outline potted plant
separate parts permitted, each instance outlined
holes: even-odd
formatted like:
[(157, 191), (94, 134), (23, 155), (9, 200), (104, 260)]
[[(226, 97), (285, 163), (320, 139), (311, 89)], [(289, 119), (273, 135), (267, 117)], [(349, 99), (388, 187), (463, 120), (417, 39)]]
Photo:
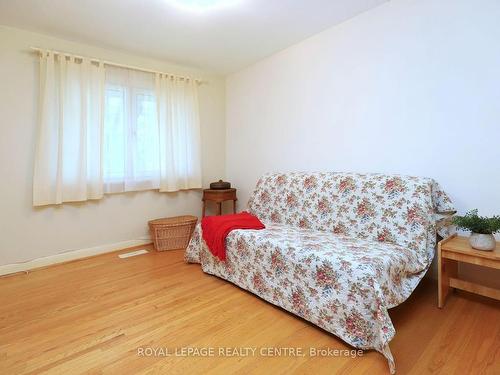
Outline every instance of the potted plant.
[(468, 212), (463, 216), (456, 216), (453, 218), (453, 222), (459, 229), (468, 230), (472, 232), (469, 241), (471, 246), (476, 249), (489, 251), (495, 249), (496, 243), (493, 233), (500, 231), (500, 216), (486, 217), (478, 216), (478, 210), (476, 209)]

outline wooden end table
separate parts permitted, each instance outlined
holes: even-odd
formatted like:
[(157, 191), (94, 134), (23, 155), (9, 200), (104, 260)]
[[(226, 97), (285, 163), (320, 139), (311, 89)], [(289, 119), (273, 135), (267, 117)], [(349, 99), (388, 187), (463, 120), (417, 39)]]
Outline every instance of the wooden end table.
[(203, 189), (203, 196), (202, 200), (203, 202), (202, 217), (205, 217), (205, 213), (207, 201), (212, 201), (216, 203), (218, 207), (217, 211), (217, 215), (222, 215), (222, 202), (227, 201), (233, 201), (233, 213), (236, 213), (236, 200), (237, 202), (236, 190), (234, 187), (229, 189), (222, 189), (218, 190), (212, 189)]
[(495, 299), (500, 300), (500, 290), (463, 280), (457, 278), (459, 262), (468, 263), (496, 269), (500, 269), (500, 243), (497, 242), (496, 249), (492, 251), (486, 251), (476, 250), (471, 247), (467, 237), (454, 235), (438, 243), (438, 307), (443, 308), (446, 298), (452, 288), (460, 289), (466, 291)]

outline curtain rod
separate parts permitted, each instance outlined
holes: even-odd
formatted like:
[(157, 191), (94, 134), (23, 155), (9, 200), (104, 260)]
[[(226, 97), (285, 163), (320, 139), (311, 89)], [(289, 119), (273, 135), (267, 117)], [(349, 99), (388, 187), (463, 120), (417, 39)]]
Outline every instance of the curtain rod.
[(111, 66), (123, 68), (150, 73), (157, 74), (163, 74), (169, 76), (175, 77), (186, 80), (187, 79), (191, 79), (199, 84), (208, 83), (200, 79), (189, 77), (168, 73), (157, 71), (139, 67), (103, 60), (97, 58), (93, 58), (76, 55), (71, 53), (63, 52), (35, 47), (30, 47), (31, 50), (36, 52), (40, 54), (46, 51), (50, 51), (55, 55), (59, 55), (67, 57), (73, 57), (78, 59), (82, 59), (86, 58), (95, 63), (99, 63), (100, 62), (106, 65)]

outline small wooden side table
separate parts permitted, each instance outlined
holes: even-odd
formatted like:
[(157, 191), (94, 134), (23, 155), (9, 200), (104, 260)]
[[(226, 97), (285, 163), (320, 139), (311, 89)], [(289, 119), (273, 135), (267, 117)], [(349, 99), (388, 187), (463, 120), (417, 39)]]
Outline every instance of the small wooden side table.
[(497, 242), (496, 249), (492, 251), (482, 251), (473, 249), (470, 245), (467, 237), (453, 235), (453, 236), (443, 240), (438, 243), (438, 307), (443, 308), (446, 298), (452, 288), (460, 289), (466, 291), (495, 299), (500, 300), (500, 290), (463, 280), (457, 278), (458, 262), (463, 262), (496, 269), (500, 269), (500, 243)]
[(203, 196), (202, 200), (203, 202), (202, 217), (205, 217), (205, 213), (207, 201), (212, 201), (216, 203), (218, 207), (217, 211), (217, 215), (222, 215), (222, 202), (227, 201), (233, 201), (233, 213), (236, 213), (236, 200), (237, 202), (236, 190), (234, 187), (229, 189), (219, 189), (221, 190), (205, 189), (203, 191)]

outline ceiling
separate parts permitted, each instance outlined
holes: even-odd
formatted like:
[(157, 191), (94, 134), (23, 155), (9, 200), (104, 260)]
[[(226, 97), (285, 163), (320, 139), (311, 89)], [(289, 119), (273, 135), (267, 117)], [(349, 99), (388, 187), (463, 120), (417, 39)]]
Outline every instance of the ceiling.
[(197, 67), (223, 74), (231, 73), (319, 32), (380, 4), (388, 0), (231, 0), (231, 4), (207, 10), (178, 7), (173, 3), (191, 0), (0, 0), (0, 24), (25, 29), (84, 43), (124, 50), (143, 55)]

